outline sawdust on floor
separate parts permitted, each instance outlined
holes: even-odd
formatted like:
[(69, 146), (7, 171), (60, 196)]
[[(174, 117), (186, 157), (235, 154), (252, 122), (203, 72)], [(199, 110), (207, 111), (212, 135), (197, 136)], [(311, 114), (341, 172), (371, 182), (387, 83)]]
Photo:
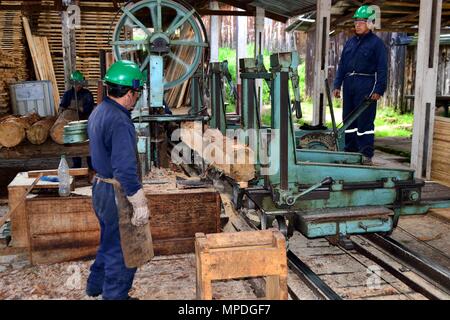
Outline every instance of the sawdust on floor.
[[(71, 300), (90, 300), (95, 299), (85, 295), (84, 291), (87, 278), (89, 274), (89, 268), (93, 261), (85, 261), (69, 262), (50, 265), (27, 267), (16, 269), (9, 267), (0, 273), (0, 300), (9, 299), (40, 300), (44, 299)], [(136, 274), (133, 287), (130, 292), (131, 296), (144, 300), (191, 300), (196, 299), (196, 271), (194, 254), (177, 255), (157, 257), (139, 269)], [(213, 299), (255, 299), (256, 296), (249, 282), (245, 280), (234, 280), (230, 281), (213, 282)]]

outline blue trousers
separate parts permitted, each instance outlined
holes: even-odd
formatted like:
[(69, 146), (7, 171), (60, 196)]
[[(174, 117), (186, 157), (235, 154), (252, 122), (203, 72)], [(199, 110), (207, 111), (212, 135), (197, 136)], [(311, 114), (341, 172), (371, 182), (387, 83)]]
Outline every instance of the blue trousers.
[(86, 292), (90, 295), (97, 295), (102, 294), (103, 299), (108, 300), (120, 300), (128, 298), (128, 293), (132, 286), (136, 268), (126, 268), (120, 241), (119, 222), (118, 211), (116, 206), (113, 186), (107, 183), (95, 180), (93, 187), (93, 204), (95, 212), (100, 224), (101, 232), (100, 245), (97, 252), (96, 258), (90, 269), (90, 274), (88, 278)]
[[(358, 152), (369, 158), (372, 158), (374, 154), (374, 143), (375, 131), (374, 123), (376, 115), (376, 109), (377, 103), (375, 100), (354, 122), (350, 124), (345, 133), (345, 151), (350, 152)], [(343, 93), (343, 117), (344, 121), (361, 105), (365, 98), (371, 94), (374, 86), (375, 78), (373, 77), (361, 76), (353, 76), (345, 78), (344, 82)]]

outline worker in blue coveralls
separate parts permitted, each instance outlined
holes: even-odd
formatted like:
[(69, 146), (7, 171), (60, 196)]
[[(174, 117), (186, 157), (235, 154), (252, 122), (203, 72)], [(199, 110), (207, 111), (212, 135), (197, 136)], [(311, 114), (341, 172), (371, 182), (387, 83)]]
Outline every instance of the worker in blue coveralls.
[(136, 268), (128, 268), (125, 263), (119, 227), (118, 209), (115, 200), (115, 192), (112, 184), (106, 182), (113, 179), (119, 182), (123, 191), (133, 208), (131, 224), (135, 226), (143, 226), (147, 224), (150, 216), (146, 198), (143, 189), (138, 172), (138, 164), (136, 154), (136, 137), (135, 128), (131, 119), (131, 113), (141, 94), (143, 83), (143, 76), (138, 65), (129, 61), (122, 60), (111, 65), (106, 74), (104, 80), (107, 87), (107, 97), (95, 109), (89, 118), (88, 125), (88, 133), (90, 141), (90, 149), (93, 167), (97, 174), (93, 184), (93, 206), (101, 227), (100, 245), (94, 262), (90, 269), (90, 274), (87, 281), (86, 293), (90, 296), (102, 295), (103, 299), (131, 299), (128, 294), (132, 286)]
[(383, 95), (386, 89), (387, 83), (387, 50), (382, 40), (372, 32), (375, 12), (369, 5), (363, 5), (358, 9), (354, 15), (355, 36), (348, 40), (344, 47), (339, 64), (335, 81), (333, 93), (335, 98), (341, 98), (341, 88), (343, 84), (343, 117), (344, 121), (361, 105), (366, 98), (373, 100), (373, 103), (348, 128), (345, 132), (345, 151), (350, 152), (358, 152), (363, 154), (363, 165), (372, 165), (372, 158), (374, 154), (374, 137), (375, 131), (374, 122), (376, 115), (376, 110), (377, 102)]
[[(85, 77), (80, 71), (76, 70), (70, 74), (70, 83), (72, 84), (72, 88), (66, 91), (63, 96), (60, 103), (59, 110), (60, 113), (65, 110), (69, 109), (78, 111), (79, 120), (87, 120), (93, 110), (94, 106), (94, 99), (92, 94), (89, 89), (84, 88), (85, 81)], [(72, 157), (73, 164), (73, 168), (81, 168), (82, 164), (82, 157)], [(87, 162), (88, 168), (92, 170), (91, 158), (87, 156)]]

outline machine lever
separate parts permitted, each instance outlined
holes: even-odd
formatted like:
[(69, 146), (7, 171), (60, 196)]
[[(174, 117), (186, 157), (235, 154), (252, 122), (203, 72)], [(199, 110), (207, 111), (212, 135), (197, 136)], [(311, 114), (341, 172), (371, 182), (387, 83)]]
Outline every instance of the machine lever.
[(297, 119), (301, 119), (302, 117), (301, 102), (299, 101), (294, 101), (294, 104), (296, 116)]
[(312, 186), (299, 194), (295, 196), (290, 196), (286, 198), (286, 203), (290, 206), (294, 205), (297, 200), (301, 197), (323, 186), (323, 185), (330, 184), (334, 181), (333, 180), (331, 177), (327, 177), (320, 182)]

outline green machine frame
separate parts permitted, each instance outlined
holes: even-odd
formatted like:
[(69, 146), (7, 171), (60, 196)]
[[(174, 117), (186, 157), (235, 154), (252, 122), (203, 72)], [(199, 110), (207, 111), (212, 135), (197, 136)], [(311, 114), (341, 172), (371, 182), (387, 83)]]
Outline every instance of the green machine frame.
[[(289, 84), (295, 63), (294, 53), (277, 53), (271, 56), (271, 73), (254, 71), (252, 62), (242, 60), (242, 75), (243, 86), (242, 99), (242, 129), (259, 127), (256, 114), (258, 113), (251, 87), (255, 78), (267, 79), (271, 87), (271, 140), (267, 147), (272, 163), (279, 165), (277, 173), (264, 176), (260, 173), (262, 166), (257, 162), (258, 175), (248, 188), (241, 190), (237, 203), (239, 207), (245, 203), (244, 196), (261, 211), (262, 225), (267, 226), (276, 220), (280, 228), (289, 236), (295, 228), (308, 237), (341, 236), (377, 232), (390, 233), (397, 224), (400, 215), (424, 214), (431, 208), (450, 207), (450, 195), (441, 199), (428, 200), (422, 198), (422, 190), (425, 185), (424, 181), (414, 178), (414, 170), (361, 166), (361, 154), (316, 150), (298, 150), (296, 147), (291, 104), (289, 94)], [(257, 155), (260, 150), (254, 150)], [(258, 144), (258, 149), (263, 147)]]

